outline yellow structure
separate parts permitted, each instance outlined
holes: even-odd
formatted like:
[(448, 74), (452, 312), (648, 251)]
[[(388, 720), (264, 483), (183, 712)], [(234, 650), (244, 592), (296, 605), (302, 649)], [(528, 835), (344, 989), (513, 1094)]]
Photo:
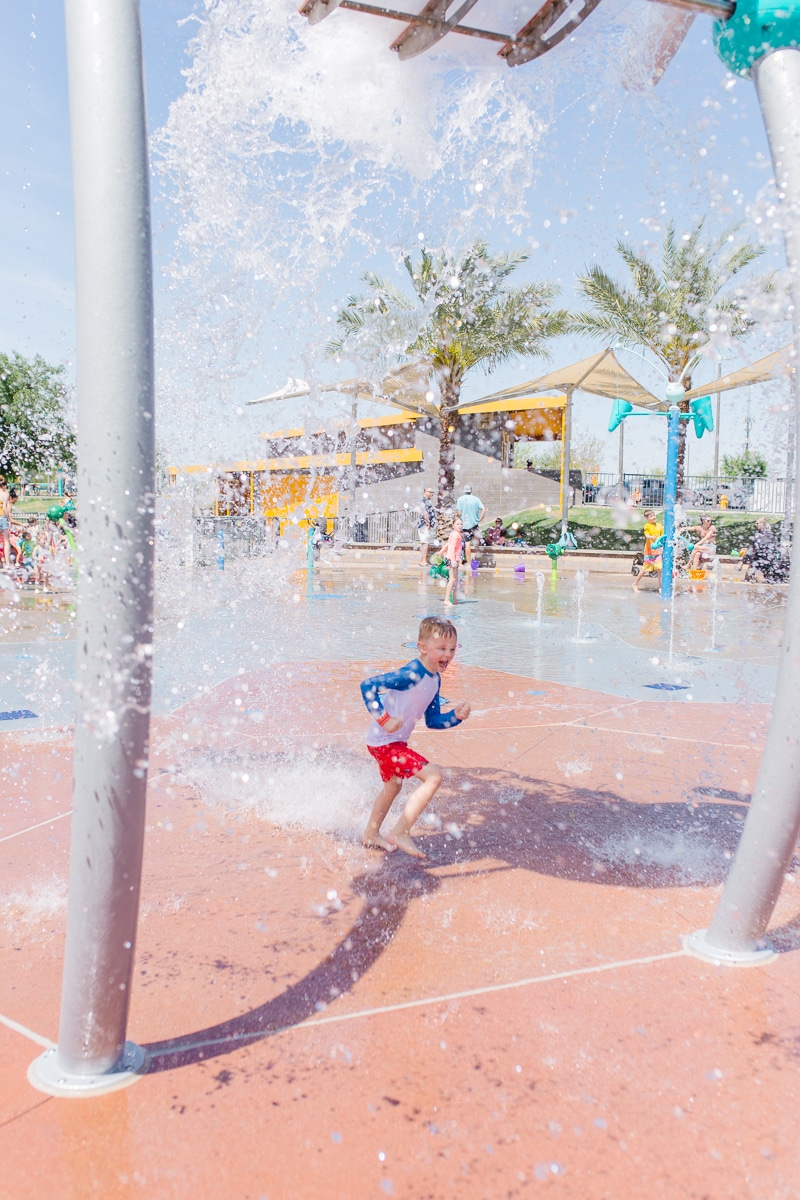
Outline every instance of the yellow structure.
[[(266, 452), (263, 458), (212, 465), (173, 466), (168, 469), (169, 485), (176, 485), (179, 475), (213, 477), (215, 494), (214, 513), (220, 516), (259, 515), (284, 525), (289, 520), (303, 524), (321, 517), (337, 517), (343, 476), (353, 471), (377, 479), (401, 476), (419, 469), (423, 460), (422, 450), (415, 445), (417, 430), (439, 435), (433, 418), (406, 410), (388, 415), (358, 419), (358, 436), (354, 444), (344, 424), (310, 434), (300, 427), (260, 434)], [(512, 466), (515, 440), (564, 440), (565, 404), (564, 396), (531, 396), (496, 400), (474, 406), (458, 416), (457, 444), (498, 459), (499, 465)]]

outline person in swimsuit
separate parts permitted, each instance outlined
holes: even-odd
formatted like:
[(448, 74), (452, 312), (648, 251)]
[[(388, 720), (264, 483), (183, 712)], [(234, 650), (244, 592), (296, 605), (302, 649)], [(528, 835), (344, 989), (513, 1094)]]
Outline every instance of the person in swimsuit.
[(656, 514), (654, 510), (648, 510), (645, 514), (645, 521), (644, 530), (645, 540), (642, 571), (633, 581), (633, 590), (638, 593), (640, 583), (645, 574), (655, 574), (660, 582), (663, 554), (661, 548), (654, 548), (653, 543), (663, 536), (664, 530), (663, 524), (656, 519)]
[(700, 526), (690, 527), (686, 532), (700, 533), (700, 538), (695, 545), (688, 562), (688, 568), (696, 570), (713, 561), (717, 557), (716, 538), (716, 530), (710, 517), (702, 517)]
[(457, 602), (456, 596), (459, 570), (464, 549), (464, 539), (462, 531), (462, 523), (460, 517), (454, 517), (452, 528), (445, 548), (443, 558), (448, 567), (448, 581), (444, 601), (445, 605), (451, 606)]
[(0, 542), (2, 546), (2, 565), (6, 568), (10, 568), (10, 525), (11, 511), (9, 490), (4, 477), (0, 476)]
[[(367, 749), (378, 764), (383, 785), (374, 803), (362, 841), (368, 848), (388, 850), (399, 849), (416, 858), (425, 858), (410, 836), (412, 828), (434, 796), (442, 781), (442, 770), (408, 747), (408, 739), (422, 716), (429, 729), (450, 729), (465, 721), (470, 713), (470, 704), (457, 702), (449, 712), (441, 713), (439, 695), (441, 676), (455, 655), (457, 644), (456, 628), (449, 620), (435, 616), (422, 619), (418, 635), (418, 656), (399, 670), (365, 679), (361, 685), (362, 696), (372, 719), (367, 736)], [(419, 781), (391, 832), (383, 836), (381, 827), (405, 779), (413, 777)]]

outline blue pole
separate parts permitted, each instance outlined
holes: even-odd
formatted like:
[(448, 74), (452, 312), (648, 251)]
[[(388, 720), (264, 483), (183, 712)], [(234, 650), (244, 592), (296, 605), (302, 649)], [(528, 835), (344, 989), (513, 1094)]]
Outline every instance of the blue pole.
[(225, 538), (224, 529), (220, 528), (217, 533), (218, 546), (217, 559), (217, 565), (219, 570), (224, 570), (225, 566)]
[(668, 413), (668, 429), (665, 492), (664, 547), (662, 563), (662, 573), (661, 594), (664, 599), (672, 599), (675, 538), (675, 525), (674, 510), (677, 494), (677, 476), (680, 420), (680, 412), (678, 406), (672, 405)]

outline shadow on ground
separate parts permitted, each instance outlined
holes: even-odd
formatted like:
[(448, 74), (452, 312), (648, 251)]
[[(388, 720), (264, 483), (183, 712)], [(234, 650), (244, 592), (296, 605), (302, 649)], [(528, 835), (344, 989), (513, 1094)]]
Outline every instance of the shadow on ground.
[[(738, 842), (749, 796), (734, 793), (716, 794), (712, 801), (704, 799), (709, 789), (698, 788), (691, 803), (634, 804), (612, 793), (571, 787), (500, 771), (450, 770), (437, 803), (441, 824), (416, 839), (428, 858), (418, 862), (398, 852), (381, 859), (376, 867), (353, 880), (353, 889), (362, 901), (361, 913), (336, 948), (301, 980), (257, 1008), (222, 1023), (146, 1047), (150, 1072), (169, 1070), (220, 1055), (309, 1019), (346, 991), (373, 966), (390, 943), (411, 903), (441, 886), (434, 870), (459, 865), (462, 876), (517, 869), (595, 885), (634, 888), (709, 887), (722, 883)], [(788, 950), (800, 939), (800, 918), (782, 932)]]

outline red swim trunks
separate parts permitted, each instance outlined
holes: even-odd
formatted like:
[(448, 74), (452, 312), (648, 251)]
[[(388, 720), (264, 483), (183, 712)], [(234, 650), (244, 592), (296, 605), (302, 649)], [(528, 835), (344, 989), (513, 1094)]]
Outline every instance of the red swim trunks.
[(379, 766), (381, 777), (384, 782), (397, 778), (405, 779), (413, 776), (428, 764), (428, 760), (412, 750), (403, 742), (394, 742), (385, 745), (377, 746), (367, 746), (368, 751), (375, 759)]

